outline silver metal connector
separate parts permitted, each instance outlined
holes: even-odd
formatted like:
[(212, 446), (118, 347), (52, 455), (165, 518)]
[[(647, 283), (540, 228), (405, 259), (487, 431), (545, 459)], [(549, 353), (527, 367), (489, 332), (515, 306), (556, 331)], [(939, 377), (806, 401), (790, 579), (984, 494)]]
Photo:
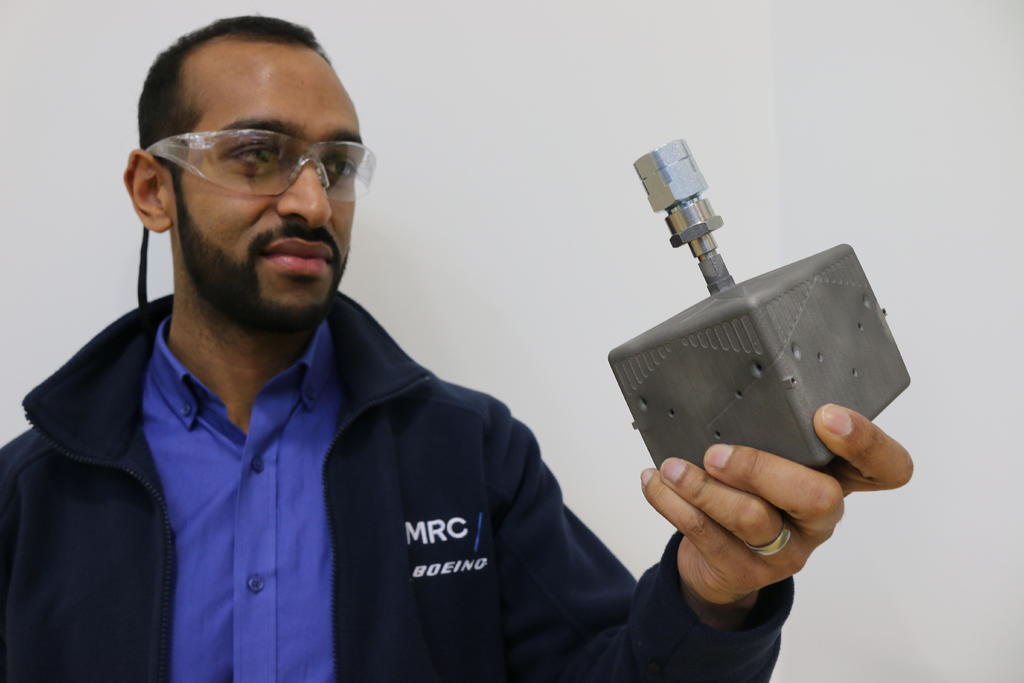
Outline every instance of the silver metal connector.
[(680, 139), (668, 143), (639, 158), (633, 165), (647, 192), (649, 203), (654, 211), (668, 211), (666, 221), (671, 233), (670, 242), (674, 248), (688, 244), (692, 253), (698, 260), (709, 290), (713, 295), (736, 284), (717, 251), (717, 245), (711, 233), (723, 225), (723, 221), (713, 210), (709, 201), (701, 196), (708, 186), (684, 140)]

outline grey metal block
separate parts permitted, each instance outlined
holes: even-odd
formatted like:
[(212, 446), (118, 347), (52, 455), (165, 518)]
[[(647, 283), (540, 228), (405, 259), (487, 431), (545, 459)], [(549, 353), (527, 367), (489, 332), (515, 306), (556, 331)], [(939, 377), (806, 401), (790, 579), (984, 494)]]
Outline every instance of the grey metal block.
[(656, 465), (672, 455), (701, 465), (704, 452), (712, 443), (721, 442), (753, 446), (810, 466), (823, 466), (833, 457), (813, 431), (812, 418), (817, 407), (828, 402), (846, 405), (872, 419), (910, 384), (908, 373), (881, 309), (851, 246), (840, 245), (719, 292), (609, 352), (609, 361), (632, 416)]

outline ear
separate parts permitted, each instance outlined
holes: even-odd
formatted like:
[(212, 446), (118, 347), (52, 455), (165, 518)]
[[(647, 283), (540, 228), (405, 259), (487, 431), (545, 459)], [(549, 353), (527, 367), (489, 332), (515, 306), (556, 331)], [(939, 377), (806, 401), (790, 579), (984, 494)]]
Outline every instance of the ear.
[(125, 185), (135, 210), (144, 226), (151, 231), (159, 233), (168, 230), (175, 223), (176, 217), (174, 190), (170, 173), (150, 153), (137, 149), (131, 152), (123, 177)]

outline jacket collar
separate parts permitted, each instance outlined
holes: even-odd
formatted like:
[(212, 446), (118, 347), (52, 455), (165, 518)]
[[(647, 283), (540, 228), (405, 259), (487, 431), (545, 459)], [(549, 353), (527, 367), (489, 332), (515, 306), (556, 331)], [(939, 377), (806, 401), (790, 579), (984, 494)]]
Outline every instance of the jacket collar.
[[(29, 421), (60, 448), (78, 457), (114, 463), (124, 457), (141, 424), (141, 409), (144, 375), (152, 349), (152, 343), (143, 330), (139, 313), (135, 310), (116, 321), (94, 338), (61, 368), (27, 395), (23, 403)], [(334, 342), (338, 370), (346, 399), (342, 424), (366, 408), (396, 395), (431, 376), (427, 370), (413, 361), (363, 308), (344, 295), (338, 294), (327, 318)], [(159, 319), (171, 313), (172, 297), (166, 297), (150, 303), (153, 318)]]

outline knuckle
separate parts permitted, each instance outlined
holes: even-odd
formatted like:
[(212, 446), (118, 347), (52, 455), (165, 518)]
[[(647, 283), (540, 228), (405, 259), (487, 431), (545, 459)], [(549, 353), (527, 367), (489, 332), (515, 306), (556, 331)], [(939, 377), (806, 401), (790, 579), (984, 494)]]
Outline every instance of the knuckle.
[(699, 513), (690, 515), (684, 524), (679, 527), (684, 534), (698, 539), (706, 538), (709, 534), (710, 530), (708, 520), (705, 515)]
[(761, 474), (765, 466), (765, 453), (756, 449), (743, 446), (738, 446), (735, 451), (732, 459), (737, 461), (737, 469), (739, 474), (747, 480), (756, 480)]
[(843, 504), (843, 492), (841, 484), (835, 479), (826, 475), (808, 489), (806, 508), (806, 513), (813, 517), (823, 517), (833, 515)]
[(759, 566), (743, 573), (741, 578), (745, 584), (753, 589), (759, 589), (779, 581), (786, 578), (779, 569), (762, 562)]
[(913, 461), (907, 449), (876, 426), (869, 423), (871, 430), (869, 439), (860, 451), (859, 456), (865, 465), (864, 469), (873, 470), (875, 475), (870, 478), (883, 488), (898, 488), (909, 482), (913, 474)]
[(661, 482), (656, 475), (644, 489), (644, 493), (651, 505), (660, 512), (665, 513), (668, 511), (671, 498), (674, 494), (670, 489)]
[(747, 499), (742, 503), (737, 511), (734, 524), (737, 534), (744, 538), (752, 538), (772, 532), (767, 528), (770, 521), (770, 514), (763, 504), (751, 499)]
[(725, 557), (729, 550), (731, 541), (728, 536), (724, 534), (716, 534), (710, 539), (705, 539), (705, 544), (709, 546), (711, 550), (711, 554), (714, 556)]
[(857, 427), (849, 439), (845, 455), (848, 459), (860, 468), (873, 469), (877, 468), (880, 459), (891, 450), (891, 441), (874, 423), (866, 422)]
[(803, 552), (794, 552), (786, 555), (782, 563), (782, 569), (788, 577), (796, 574), (803, 570), (806, 565), (809, 556)]
[(911, 480), (914, 470), (914, 465), (913, 460), (908, 451), (901, 446), (900, 451), (899, 465), (897, 467), (895, 486), (898, 487), (905, 485)]
[(872, 453), (883, 451), (886, 447), (887, 443), (887, 437), (877, 426), (872, 423), (868, 422), (865, 424), (859, 424), (849, 438), (850, 442), (854, 449), (863, 454), (868, 455)]
[(676, 485), (681, 494), (689, 500), (696, 503), (706, 498), (709, 483), (708, 478), (704, 471), (697, 467), (687, 467), (684, 472), (682, 477)]
[(672, 488), (666, 484), (658, 482), (656, 477), (643, 492), (654, 509), (686, 536), (704, 542), (712, 535), (712, 524), (706, 515), (683, 498)]
[(747, 593), (774, 582), (770, 571), (759, 562), (748, 562), (732, 566), (729, 577), (732, 593)]
[(791, 558), (792, 554), (788, 548), (783, 552), (773, 557), (760, 558), (754, 579), (759, 587), (763, 587), (783, 580), (792, 576), (800, 570), (799, 561)]

